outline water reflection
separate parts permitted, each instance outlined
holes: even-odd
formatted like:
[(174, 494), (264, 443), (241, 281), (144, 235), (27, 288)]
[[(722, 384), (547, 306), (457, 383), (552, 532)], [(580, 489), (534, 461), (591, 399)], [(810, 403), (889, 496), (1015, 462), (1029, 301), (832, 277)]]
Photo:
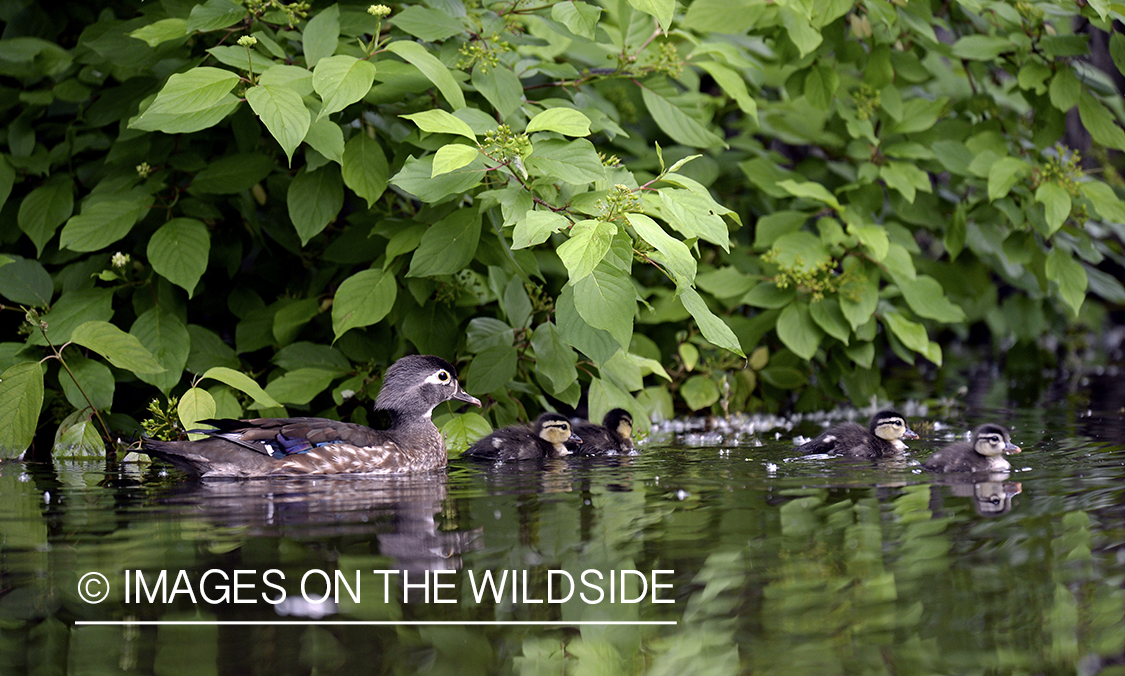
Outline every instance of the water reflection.
[(981, 473), (937, 475), (933, 479), (931, 510), (937, 512), (941, 511), (943, 500), (942, 496), (945, 491), (954, 496), (971, 498), (973, 507), (979, 515), (989, 517), (999, 516), (1012, 510), (1012, 498), (1023, 491), (1022, 483), (1008, 480), (1011, 475), (1007, 472), (994, 472), (992, 473)]

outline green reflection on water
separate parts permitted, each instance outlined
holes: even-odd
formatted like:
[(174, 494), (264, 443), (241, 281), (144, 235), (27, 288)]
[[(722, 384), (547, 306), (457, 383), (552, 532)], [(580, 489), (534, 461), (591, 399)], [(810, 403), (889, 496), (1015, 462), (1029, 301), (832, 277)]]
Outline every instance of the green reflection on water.
[[(909, 468), (787, 462), (788, 443), (733, 449), (648, 449), (636, 459), (512, 468), (454, 468), (450, 478), (394, 484), (363, 482), (257, 482), (196, 487), (153, 475), (107, 475), (92, 466), (37, 468), (11, 463), (0, 466), (0, 673), (311, 674), (726, 674), (1121, 673), (1125, 657), (1125, 452), (1025, 432), (1021, 439), (1031, 471), (976, 485), (943, 482)], [(342, 594), (338, 605), (202, 604), (181, 594), (166, 603), (125, 603), (122, 584), (96, 606), (77, 598), (77, 580), (88, 571), (104, 572), (117, 583), (126, 571), (185, 571), (194, 580), (208, 570), (280, 570), (289, 599), (295, 599), (301, 574), (312, 569), (340, 574), (365, 592), (361, 602)], [(321, 610), (325, 620), (586, 621), (675, 620), (676, 626), (225, 626), (75, 626), (76, 619), (315, 620)], [(666, 571), (673, 604), (586, 602), (574, 595), (564, 603), (536, 603), (564, 573), (578, 581), (584, 571)], [(447, 569), (451, 604), (424, 603), (416, 591), (404, 602), (401, 582), (372, 572), (408, 568), (411, 576)], [(476, 599), (468, 574), (508, 571), (521, 584), (520, 594)], [(613, 590), (631, 599), (641, 594), (636, 576)]]

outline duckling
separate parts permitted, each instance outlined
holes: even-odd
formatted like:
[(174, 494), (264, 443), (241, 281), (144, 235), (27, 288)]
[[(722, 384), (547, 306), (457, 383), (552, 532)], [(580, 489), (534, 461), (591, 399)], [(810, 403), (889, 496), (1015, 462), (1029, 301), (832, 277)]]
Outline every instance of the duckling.
[(853, 422), (845, 423), (829, 429), (810, 441), (798, 447), (798, 451), (805, 454), (818, 454), (833, 453), (855, 458), (877, 458), (894, 455), (907, 448), (902, 439), (917, 439), (918, 435), (908, 427), (903, 416), (892, 410), (883, 410), (873, 416), (867, 428)]
[(196, 441), (163, 442), (151, 439), (142, 439), (142, 451), (168, 461), (194, 475), (202, 477), (258, 477), (282, 475), (382, 474), (426, 471), (446, 467), (447, 457), (443, 438), (431, 419), (432, 410), (443, 401), (456, 400), (480, 406), (480, 401), (464, 391), (458, 381), (455, 366), (436, 356), (415, 355), (401, 358), (388, 368), (374, 407), (392, 414), (392, 426), (386, 430), (376, 430), (360, 425), (321, 418), (308, 417), (202, 421), (217, 429), (200, 431), (209, 437)]
[(1003, 454), (1021, 453), (1021, 448), (1011, 443), (1009, 430), (999, 425), (993, 424), (984, 424), (975, 429), (972, 436), (972, 442), (960, 441), (953, 443), (934, 453), (921, 465), (926, 469), (938, 472), (962, 472), (1005, 471), (1010, 469), (1010, 464)]
[(619, 453), (632, 454), (635, 449), (632, 437), (633, 431), (633, 418), (629, 412), (618, 407), (609, 411), (603, 419), (603, 426), (584, 421), (574, 424), (574, 433), (582, 439), (581, 445), (571, 444), (567, 446), (572, 453), (615, 455)]
[(533, 429), (523, 425), (512, 426), (495, 431), (479, 440), (463, 453), (462, 457), (485, 461), (505, 461), (561, 457), (571, 454), (565, 443), (582, 443), (581, 439), (573, 434), (569, 421), (563, 415), (548, 412), (539, 416)]

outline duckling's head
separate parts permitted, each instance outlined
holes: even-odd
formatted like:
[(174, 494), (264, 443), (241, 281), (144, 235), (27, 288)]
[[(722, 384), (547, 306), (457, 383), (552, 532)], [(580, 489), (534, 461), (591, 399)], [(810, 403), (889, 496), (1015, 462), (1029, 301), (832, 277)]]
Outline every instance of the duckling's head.
[(900, 439), (917, 439), (918, 435), (906, 425), (904, 417), (900, 414), (892, 410), (885, 410), (877, 413), (871, 420), (869, 430), (877, 437), (904, 447)]
[(375, 404), (376, 409), (390, 411), (398, 417), (420, 417), (429, 418), (434, 408), (446, 400), (456, 400), (480, 406), (481, 402), (464, 391), (458, 382), (456, 369), (452, 364), (438, 357), (425, 355), (411, 355), (400, 358), (388, 368)]
[(983, 456), (994, 457), (1004, 454), (1021, 453), (1021, 448), (1011, 443), (1010, 434), (1006, 428), (995, 424), (987, 424), (979, 427), (973, 432), (973, 446), (976, 452)]
[(631, 440), (633, 433), (633, 418), (629, 412), (620, 408), (616, 408), (609, 411), (605, 416), (603, 420), (603, 426), (608, 430), (612, 431), (623, 440)]
[(571, 453), (564, 444), (568, 442), (573, 443), (582, 443), (581, 439), (572, 433), (571, 425), (566, 417), (556, 413), (544, 413), (536, 421), (536, 434), (554, 447), (556, 458)]

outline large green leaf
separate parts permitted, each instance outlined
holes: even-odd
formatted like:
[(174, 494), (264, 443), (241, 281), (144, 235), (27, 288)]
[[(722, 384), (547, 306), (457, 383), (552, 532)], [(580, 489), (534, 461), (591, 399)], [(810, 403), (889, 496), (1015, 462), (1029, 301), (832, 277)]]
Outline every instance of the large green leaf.
[(692, 411), (708, 408), (717, 402), (720, 397), (720, 391), (716, 382), (708, 376), (700, 375), (693, 375), (686, 379), (680, 387), (678, 391), (683, 400)]
[(523, 104), (524, 98), (523, 86), (518, 76), (507, 66), (502, 64), (489, 68), (484, 68), (479, 62), (472, 70), (472, 84), (496, 110), (498, 115), (503, 119), (507, 119)]
[(782, 342), (795, 354), (806, 360), (811, 360), (815, 354), (823, 336), (823, 332), (813, 319), (806, 304), (799, 302), (788, 305), (782, 310), (777, 322), (777, 333)]
[(593, 272), (609, 250), (612, 238), (618, 232), (615, 224), (593, 220), (576, 222), (571, 228), (569, 239), (557, 248), (557, 253), (567, 269), (571, 283), (577, 282)]
[(440, 426), (440, 431), (445, 440), (446, 448), (450, 454), (461, 453), (478, 440), (492, 432), (492, 427), (484, 417), (477, 413), (471, 411), (455, 416)]
[(435, 152), (432, 169), (432, 176), (437, 176), (457, 170), (470, 164), (478, 157), (479, 151), (476, 147), (459, 143), (453, 143), (441, 147)]
[(212, 127), (235, 110), (240, 101), (229, 93), (240, 78), (236, 73), (202, 65), (180, 74), (173, 74), (152, 103), (141, 115), (130, 123), (130, 127), (146, 131), (162, 131), (166, 133), (188, 133)]
[[(68, 292), (59, 297), (51, 307), (50, 311), (43, 315), (41, 319), (47, 326), (47, 336), (56, 347), (69, 340), (74, 329), (80, 325), (89, 321), (108, 321), (113, 315), (112, 302), (113, 294), (111, 289), (94, 288)], [(34, 345), (47, 345), (39, 330), (35, 330), (28, 339), (28, 343)], [(1, 275), (4, 268), (0, 268)]]
[(675, 0), (629, 0), (629, 3), (635, 8), (641, 11), (649, 14), (656, 18), (661, 28), (667, 33), (672, 21), (676, 5)]
[(392, 42), (386, 46), (386, 50), (400, 57), (417, 68), (435, 85), (445, 98), (455, 110), (465, 107), (465, 100), (459, 86), (450, 73), (449, 69), (436, 58), (427, 52), (425, 48), (414, 42), (401, 40)]
[(68, 179), (50, 181), (29, 193), (20, 204), (17, 218), (20, 229), (29, 237), (36, 246), (38, 255), (42, 254), (43, 248), (54, 235), (59, 226), (69, 218), (73, 211), (73, 182)]
[(280, 403), (275, 400), (253, 380), (241, 372), (227, 367), (217, 366), (208, 369), (201, 377), (201, 379), (210, 378), (224, 383), (248, 395), (258, 404), (263, 407), (279, 407)]
[(339, 5), (333, 5), (316, 14), (309, 20), (302, 34), (302, 43), (307, 68), (314, 68), (319, 65), (320, 60), (331, 56), (337, 48), (341, 31)]
[(313, 398), (325, 390), (337, 376), (336, 372), (315, 368), (301, 368), (288, 372), (268, 383), (265, 390), (274, 399), (284, 404), (304, 405), (309, 403)]
[(160, 305), (156, 305), (138, 317), (130, 329), (130, 334), (136, 337), (140, 342), (152, 355), (164, 370), (158, 373), (137, 373), (138, 378), (160, 389), (166, 395), (180, 382), (190, 351), (190, 336), (186, 327), (176, 315)]
[(11, 302), (32, 307), (47, 307), (53, 296), (54, 286), (49, 273), (37, 260), (17, 258), (0, 267), (0, 296)]
[(529, 134), (540, 131), (553, 131), (567, 136), (578, 137), (588, 136), (590, 132), (590, 119), (582, 113), (576, 110), (565, 108), (551, 108), (537, 114), (529, 121), (525, 132)]
[(481, 218), (476, 209), (462, 209), (454, 212), (429, 228), (423, 236), (417, 250), (414, 252), (407, 277), (430, 277), (455, 273), (464, 269), (475, 256), (481, 231)]
[(563, 391), (577, 380), (577, 355), (572, 348), (563, 341), (561, 334), (555, 325), (549, 322), (545, 322), (537, 326), (530, 341), (536, 357), (535, 371), (537, 375), (548, 380), (553, 388), (552, 394)]
[(345, 333), (352, 328), (368, 326), (382, 320), (392, 309), (397, 296), (397, 286), (394, 274), (381, 270), (372, 269), (359, 272), (346, 279), (337, 289), (332, 308), (332, 322), (335, 339), (339, 339)]
[(344, 147), (341, 172), (344, 183), (358, 195), (367, 201), (369, 208), (373, 206), (386, 189), (389, 175), (389, 168), (383, 150), (378, 141), (368, 135), (364, 129), (350, 138)]
[(601, 365), (610, 359), (621, 347), (609, 332), (595, 327), (585, 321), (576, 308), (574, 287), (566, 284), (556, 300), (556, 314), (559, 333), (562, 340), (587, 356), (596, 364)]
[(715, 345), (721, 347), (741, 356), (745, 356), (737, 337), (727, 324), (710, 310), (700, 295), (692, 288), (686, 288), (680, 292), (679, 297), (684, 306), (692, 316), (706, 339)]
[(191, 387), (181, 397), (177, 407), (177, 415), (184, 430), (200, 429), (199, 421), (212, 419), (216, 417), (217, 407), (214, 397), (207, 391), (197, 387)]
[[(129, 33), (130, 36), (145, 42), (152, 48), (170, 40), (177, 39), (186, 39), (188, 35), (188, 21), (181, 18), (169, 18), (160, 20), (144, 26)], [(231, 11), (237, 9), (242, 13), (242, 7), (231, 4)]]
[(547, 241), (551, 234), (571, 225), (570, 221), (563, 215), (549, 211), (528, 211), (524, 217), (516, 222), (512, 235), (512, 249), (520, 249), (530, 247)]
[(580, 185), (606, 179), (605, 169), (598, 157), (597, 152), (591, 143), (583, 138), (570, 141), (559, 139), (546, 139), (536, 143), (532, 152), (525, 162), (529, 172), (554, 178), (570, 184)]
[(79, 252), (88, 252), (102, 249), (126, 236), (135, 224), (147, 213), (150, 201), (141, 201), (134, 195), (130, 194), (119, 199), (110, 199), (96, 202), (83, 208), (81, 213), (68, 219), (60, 235), (60, 247)]
[(291, 166), (293, 152), (304, 139), (310, 126), (311, 116), (301, 97), (297, 92), (285, 85), (260, 85), (246, 89), (246, 98), (251, 107), (281, 146), (288, 160)]
[(633, 322), (636, 311), (636, 293), (630, 277), (620, 270), (604, 262), (591, 273), (574, 284), (574, 305), (581, 317), (592, 327), (609, 332), (621, 347), (628, 348), (633, 332)]
[(325, 58), (317, 63), (313, 73), (313, 84), (315, 91), (322, 97), (323, 105), (317, 119), (339, 111), (363, 98), (371, 88), (376, 72), (376, 66), (369, 61), (357, 59), (346, 55), (338, 55)]
[(34, 438), (44, 394), (44, 385), (42, 367), (37, 361), (17, 363), (0, 374), (0, 458), (16, 458), (30, 446)]
[(1076, 318), (1085, 298), (1088, 285), (1088, 277), (1083, 266), (1062, 249), (1054, 247), (1047, 256), (1046, 265), (1046, 274), (1048, 279), (1057, 285), (1059, 296)]
[(595, 39), (595, 32), (602, 10), (596, 6), (580, 1), (565, 0), (551, 5), (551, 18), (565, 25), (575, 35), (591, 40)]
[(497, 391), (507, 386), (517, 373), (518, 354), (516, 348), (512, 345), (494, 345), (486, 348), (476, 355), (471, 363), (465, 376), (467, 390), (482, 395)]
[(311, 147), (325, 157), (338, 163), (342, 163), (345, 146), (343, 132), (340, 125), (326, 118), (317, 118), (310, 126), (304, 140)]
[(683, 288), (694, 284), (697, 267), (689, 249), (683, 242), (672, 237), (657, 223), (643, 214), (629, 213), (625, 218), (641, 238), (656, 249), (656, 252), (648, 255), (663, 266), (678, 288)]
[(404, 31), (426, 42), (434, 42), (444, 40), (465, 31), (465, 27), (460, 19), (446, 12), (417, 5), (412, 5), (393, 15), (393, 24)]
[(287, 201), (289, 216), (301, 239), (302, 245), (306, 244), (336, 218), (343, 206), (344, 195), (340, 169), (334, 165), (326, 165), (312, 172), (302, 169), (288, 186)]
[(700, 238), (717, 245), (729, 252), (730, 240), (727, 224), (713, 207), (713, 201), (710, 197), (692, 190), (676, 189), (659, 189), (659, 193), (664, 209), (664, 216), (669, 224), (688, 238)]
[(394, 185), (428, 203), (436, 203), (450, 196), (462, 194), (479, 184), (484, 177), (486, 165), (481, 155), (462, 168), (436, 176), (433, 175), (434, 156), (429, 155), (420, 159), (408, 158), (401, 170), (389, 182)]
[(1112, 112), (1100, 101), (1087, 91), (1083, 91), (1079, 97), (1078, 108), (1082, 124), (1096, 143), (1118, 150), (1125, 150), (1125, 131), (1117, 123)]
[(933, 319), (946, 323), (964, 322), (967, 318), (963, 310), (949, 301), (940, 283), (935, 279), (927, 275), (919, 275), (913, 279), (896, 279), (905, 299), (910, 307), (918, 316)]
[(423, 131), (430, 133), (440, 133), (460, 135), (474, 141), (476, 137), (471, 127), (461, 119), (441, 109), (433, 109), (402, 116), (403, 118), (411, 120)]
[(210, 235), (205, 225), (199, 220), (188, 218), (175, 218), (161, 226), (153, 235), (147, 247), (147, 256), (156, 272), (170, 281), (187, 291), (190, 298), (207, 267), (210, 245)]
[(277, 162), (262, 153), (240, 153), (222, 157), (209, 164), (196, 175), (189, 188), (190, 192), (197, 194), (233, 194), (249, 189), (264, 179), (277, 167)]
[(641, 91), (644, 102), (653, 119), (662, 130), (679, 143), (692, 147), (701, 148), (728, 147), (724, 140), (694, 118), (690, 116), (667, 99), (646, 87), (642, 87)]
[(139, 375), (160, 373), (165, 370), (150, 351), (134, 336), (126, 333), (109, 322), (101, 321), (89, 321), (75, 328), (70, 337), (70, 342), (83, 346), (103, 356), (113, 365)]
[(116, 383), (111, 369), (99, 361), (79, 355), (66, 355), (66, 368), (59, 371), (59, 383), (67, 400), (75, 409), (82, 409), (91, 406), (99, 410), (106, 410), (112, 406)]
[(185, 33), (203, 32), (212, 31), (228, 27), (243, 19), (247, 14), (246, 8), (240, 3), (229, 0), (207, 0), (207, 2), (194, 6), (190, 12), (190, 16), (185, 26)]

